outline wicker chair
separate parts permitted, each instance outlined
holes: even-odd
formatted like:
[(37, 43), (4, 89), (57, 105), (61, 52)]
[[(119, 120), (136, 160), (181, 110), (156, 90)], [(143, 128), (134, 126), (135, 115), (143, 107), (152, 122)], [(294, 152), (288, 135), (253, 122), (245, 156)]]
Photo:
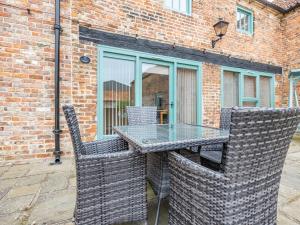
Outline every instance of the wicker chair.
[(64, 106), (63, 108), (72, 139), (76, 162), (77, 184), (77, 191), (76, 206), (74, 214), (76, 225), (105, 225), (133, 221), (146, 221), (147, 217), (146, 182), (145, 175), (146, 171), (145, 166), (145, 156), (128, 149), (128, 144), (120, 138), (115, 138), (110, 140), (85, 143), (82, 142), (76, 115), (73, 106)]
[(300, 120), (300, 109), (244, 109), (234, 108), (232, 112), (230, 130), (230, 135), (228, 145), (223, 151), (221, 167), (219, 172), (211, 170), (192, 161), (181, 155), (174, 152), (169, 154), (170, 177), (170, 182), (171, 190), (170, 194), (169, 225), (176, 225), (276, 225), (277, 215), (277, 202), (280, 179), (287, 152), (293, 135)]
[[(206, 165), (208, 164), (215, 168), (218, 168), (221, 161), (223, 145), (221, 144), (216, 144), (214, 145), (210, 145), (202, 146), (201, 149), (200, 155), (202, 159), (202, 162), (206, 162), (204, 164), (206, 163)], [(224, 129), (229, 130), (230, 126), (231, 116), (231, 112), (232, 108), (223, 108), (221, 109), (220, 118), (220, 129)]]

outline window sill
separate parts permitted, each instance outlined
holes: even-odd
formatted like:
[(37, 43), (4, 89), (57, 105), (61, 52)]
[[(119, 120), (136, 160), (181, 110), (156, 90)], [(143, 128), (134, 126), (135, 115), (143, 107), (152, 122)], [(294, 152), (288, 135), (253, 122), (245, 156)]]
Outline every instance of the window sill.
[(246, 35), (252, 37), (254, 36), (254, 32), (249, 32), (237, 29), (237, 31), (238, 33)]
[(192, 13), (185, 12), (174, 9), (167, 6), (164, 7), (164, 8), (173, 12), (175, 12), (185, 16), (192, 17)]

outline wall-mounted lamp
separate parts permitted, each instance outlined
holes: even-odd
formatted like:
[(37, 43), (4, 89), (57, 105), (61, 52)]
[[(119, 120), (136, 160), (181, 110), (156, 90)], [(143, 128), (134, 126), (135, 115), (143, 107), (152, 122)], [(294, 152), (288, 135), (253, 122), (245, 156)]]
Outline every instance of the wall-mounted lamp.
[(217, 38), (213, 40), (212, 41), (212, 48), (214, 48), (217, 42), (222, 39), (222, 38), (226, 33), (228, 28), (229, 22), (224, 21), (221, 17), (218, 22), (214, 25), (213, 25)]

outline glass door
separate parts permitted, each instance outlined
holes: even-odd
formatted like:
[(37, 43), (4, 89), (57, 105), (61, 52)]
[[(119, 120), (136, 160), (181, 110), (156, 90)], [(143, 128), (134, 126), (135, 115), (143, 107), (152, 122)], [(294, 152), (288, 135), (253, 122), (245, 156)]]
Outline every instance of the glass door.
[(157, 61), (147, 60), (141, 60), (141, 76), (142, 82), (141, 80), (142, 94), (142, 106), (157, 106), (157, 122), (160, 124), (164, 124), (173, 123), (172, 118), (174, 106), (173, 99), (173, 93), (171, 92), (172, 88), (171, 87), (170, 82), (172, 75), (172, 71), (173, 65), (170, 63), (166, 63)]

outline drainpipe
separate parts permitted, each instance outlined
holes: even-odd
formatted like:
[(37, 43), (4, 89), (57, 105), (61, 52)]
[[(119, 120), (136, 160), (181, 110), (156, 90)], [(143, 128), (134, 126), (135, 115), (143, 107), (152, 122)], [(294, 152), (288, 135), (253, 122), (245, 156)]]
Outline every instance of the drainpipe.
[(53, 132), (55, 136), (55, 148), (54, 153), (55, 159), (53, 163), (51, 164), (61, 164), (61, 160), (60, 155), (61, 157), (60, 142), (60, 133), (62, 132), (60, 129), (60, 100), (59, 102), (60, 94), (60, 34), (62, 30), (60, 23), (60, 0), (55, 0), (55, 22), (54, 26), (55, 34), (55, 83), (55, 125)]

